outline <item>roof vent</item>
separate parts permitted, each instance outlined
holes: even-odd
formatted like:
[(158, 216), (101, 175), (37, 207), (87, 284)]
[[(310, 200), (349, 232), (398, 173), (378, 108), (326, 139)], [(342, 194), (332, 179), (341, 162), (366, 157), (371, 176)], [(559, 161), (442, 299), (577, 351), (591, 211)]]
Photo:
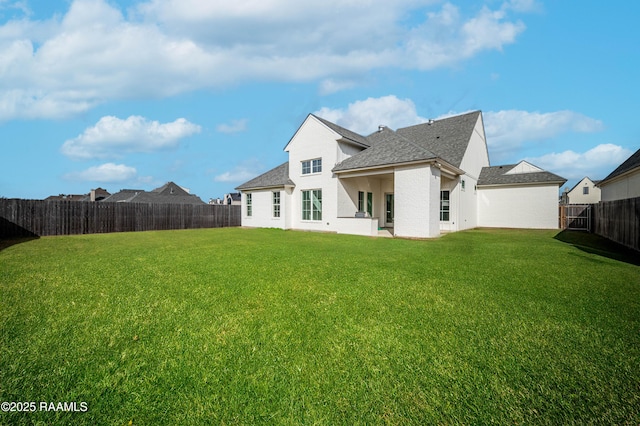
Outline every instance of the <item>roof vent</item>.
[(430, 125), (434, 123), (434, 120), (432, 119), (428, 119), (427, 124)]
[(386, 127), (385, 125), (379, 125), (378, 128), (378, 132), (382, 132)]

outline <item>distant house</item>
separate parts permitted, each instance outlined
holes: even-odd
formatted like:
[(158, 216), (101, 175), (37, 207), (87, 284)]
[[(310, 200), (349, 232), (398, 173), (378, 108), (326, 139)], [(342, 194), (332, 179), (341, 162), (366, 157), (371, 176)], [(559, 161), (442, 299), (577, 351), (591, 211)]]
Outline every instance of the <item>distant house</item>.
[(242, 193), (242, 226), (328, 231), (340, 233), (376, 236), (381, 228), (392, 235), (404, 237), (437, 237), (442, 232), (450, 232), (477, 227), (558, 228), (558, 189), (566, 180), (524, 161), (514, 165), (490, 167), (482, 113), (476, 111), (395, 130), (381, 125), (377, 131), (365, 137), (310, 113), (285, 147), (288, 161), (237, 187)]
[(45, 201), (100, 201), (104, 199), (110, 195), (108, 191), (102, 188), (92, 189), (88, 194), (62, 194), (55, 196), (50, 196), (45, 199)]
[(601, 201), (608, 201), (640, 197), (640, 148), (604, 179), (597, 184), (601, 191)]
[(85, 194), (60, 194), (58, 195), (51, 195), (44, 199), (46, 201), (87, 201), (87, 195)]
[(226, 205), (240, 205), (241, 203), (241, 195), (240, 191), (235, 193), (231, 193), (225, 194), (224, 198), (222, 203)]
[(169, 182), (164, 185), (149, 192), (139, 189), (124, 189), (105, 198), (102, 202), (115, 202), (161, 204), (205, 204), (200, 198), (193, 194), (190, 194), (189, 190), (178, 185), (173, 182)]
[(601, 199), (601, 189), (596, 185), (601, 181), (592, 181), (589, 177), (585, 177), (577, 183), (569, 190), (565, 190), (562, 196), (562, 204), (593, 204), (598, 203)]

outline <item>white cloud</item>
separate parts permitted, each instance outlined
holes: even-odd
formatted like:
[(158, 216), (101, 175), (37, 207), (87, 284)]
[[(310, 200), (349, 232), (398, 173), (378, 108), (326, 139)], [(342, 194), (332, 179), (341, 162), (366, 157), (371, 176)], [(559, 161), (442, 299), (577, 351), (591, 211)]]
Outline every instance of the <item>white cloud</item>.
[(569, 150), (558, 153), (552, 153), (536, 157), (527, 158), (526, 160), (547, 170), (553, 171), (568, 179), (580, 179), (587, 176), (593, 179), (602, 179), (617, 167), (633, 153), (630, 150), (614, 144), (601, 144), (585, 152), (581, 153)]
[[(152, 0), (131, 9), (126, 17), (115, 3), (104, 0), (73, 0), (66, 14), (46, 20), (11, 20), (0, 26), (0, 121), (21, 118), (60, 118), (72, 116), (114, 99), (167, 97), (188, 91), (254, 80), (322, 82), (319, 89), (325, 94), (351, 87), (368, 71), (380, 68), (399, 67), (422, 70), (454, 65), (486, 50), (498, 50), (513, 42), (524, 29), (523, 23), (510, 19), (509, 10), (526, 10), (527, 0), (511, 0), (507, 6), (494, 10), (485, 7), (471, 17), (449, 2), (435, 9), (436, 0), (402, 0), (372, 4), (367, 0), (328, 0), (324, 2), (301, 2), (294, 0), (279, 0), (223, 2), (204, 2), (197, 0)], [(426, 8), (433, 11), (425, 15), (416, 12)]]
[(214, 177), (214, 182), (233, 183), (240, 184), (258, 176), (263, 172), (264, 172), (262, 164), (256, 159), (249, 159), (240, 163), (231, 170), (218, 175)]
[(173, 122), (161, 124), (157, 121), (150, 121), (143, 117), (137, 116), (131, 116), (124, 120), (111, 116), (106, 116), (101, 118), (95, 126), (88, 128), (80, 135), (73, 139), (67, 140), (61, 148), (63, 154), (74, 159), (83, 159), (116, 157), (128, 152), (149, 152), (176, 147), (182, 138), (200, 132), (201, 128), (183, 118), (179, 118)]
[(459, 8), (449, 3), (445, 3), (440, 12), (429, 13), (425, 23), (412, 30), (411, 34), (407, 41), (404, 62), (419, 69), (428, 70), (440, 67), (453, 65), (465, 59), (472, 57), (485, 50), (501, 50), (505, 45), (514, 43), (517, 36), (525, 30), (525, 26), (521, 21), (513, 22), (507, 20), (507, 13), (504, 9), (494, 11), (484, 6), (476, 16), (466, 20), (461, 16)]
[(543, 5), (536, 0), (508, 0), (503, 3), (502, 10), (513, 10), (517, 12), (538, 12), (543, 10)]
[(224, 123), (217, 126), (216, 129), (219, 132), (229, 134), (243, 132), (247, 130), (247, 126), (248, 120), (246, 119), (240, 119), (238, 120), (233, 120), (229, 123)]
[(491, 151), (500, 156), (504, 156), (517, 149), (525, 142), (546, 140), (567, 132), (584, 133), (592, 133), (601, 131), (605, 128), (601, 121), (573, 111), (561, 111), (544, 113), (515, 110), (504, 110), (495, 112), (487, 112), (483, 114), (487, 143)]
[(88, 181), (104, 183), (115, 183), (128, 181), (137, 176), (137, 169), (122, 164), (106, 163), (99, 166), (92, 167), (80, 172), (73, 172), (63, 175), (65, 179), (73, 181)]
[(352, 103), (345, 109), (332, 109), (325, 107), (313, 113), (325, 119), (340, 125), (359, 134), (367, 135), (377, 130), (379, 125), (384, 125), (394, 129), (426, 122), (426, 118), (420, 117), (417, 113), (415, 104), (409, 99), (399, 99), (393, 95), (376, 98), (370, 98)]

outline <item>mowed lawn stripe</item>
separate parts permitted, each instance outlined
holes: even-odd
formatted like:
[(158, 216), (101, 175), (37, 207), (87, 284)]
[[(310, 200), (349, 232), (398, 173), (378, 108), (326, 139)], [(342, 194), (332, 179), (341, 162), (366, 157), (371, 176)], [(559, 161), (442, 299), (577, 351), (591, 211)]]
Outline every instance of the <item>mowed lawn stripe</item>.
[(640, 420), (640, 267), (589, 252), (554, 238), (558, 231), (475, 230), (450, 234), (435, 240), (378, 239), (330, 234), (258, 229), (210, 229), (40, 238), (0, 250), (0, 401), (86, 401), (88, 412), (0, 413), (0, 423), (148, 424), (257, 423), (283, 424), (590, 423), (637, 424)]

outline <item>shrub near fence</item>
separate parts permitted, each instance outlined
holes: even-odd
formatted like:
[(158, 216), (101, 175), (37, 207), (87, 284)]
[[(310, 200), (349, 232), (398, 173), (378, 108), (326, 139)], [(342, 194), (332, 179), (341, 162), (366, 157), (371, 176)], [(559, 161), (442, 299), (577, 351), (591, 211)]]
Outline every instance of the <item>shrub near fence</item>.
[(599, 235), (636, 250), (640, 250), (640, 198), (618, 200), (601, 202), (594, 205), (594, 232)]
[(0, 199), (0, 237), (65, 235), (78, 234), (163, 230), (207, 228), (241, 226), (240, 206), (224, 205), (117, 203)]

